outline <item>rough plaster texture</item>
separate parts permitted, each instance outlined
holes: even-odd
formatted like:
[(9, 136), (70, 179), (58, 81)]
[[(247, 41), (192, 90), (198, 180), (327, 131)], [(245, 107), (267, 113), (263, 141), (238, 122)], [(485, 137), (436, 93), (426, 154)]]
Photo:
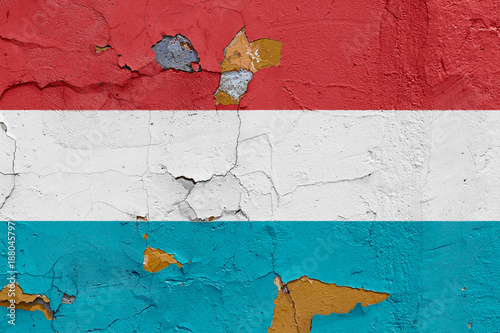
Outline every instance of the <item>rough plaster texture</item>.
[[(17, 234), (19, 283), (25, 293), (46, 295), (54, 312), (54, 321), (47, 320), (41, 311), (17, 311), (15, 332), (94, 332), (109, 333), (116, 332), (235, 333), (265, 333), (272, 323), (276, 293), (275, 279), (279, 274), (285, 283), (307, 276), (328, 283), (389, 293), (390, 297), (382, 302), (365, 307), (358, 305), (348, 314), (314, 315), (311, 333), (352, 332), (403, 333), (466, 332), (494, 332), (498, 330), (499, 314), (499, 295), (496, 290), (499, 279), (500, 245), (498, 238), (500, 224), (492, 222), (463, 223), (419, 222), (386, 223), (370, 222), (325, 222), (307, 223), (285, 222), (195, 223), (111, 222), (95, 223), (73, 222), (19, 222), (16, 229)], [(173, 264), (155, 273), (149, 272), (143, 266), (145, 250), (149, 247), (162, 250), (176, 257), (183, 267)], [(3, 222), (0, 234), (0, 251), (5, 256), (7, 228)], [(6, 320), (0, 320), (0, 331), (12, 332)], [(64, 294), (75, 296), (71, 305), (66, 303)], [(6, 309), (0, 308), (3, 317)]]
[[(500, 76), (496, 73), (500, 55), (498, 20), (500, 8), (495, 0), (474, 1), (470, 0), (358, 0), (295, 0), (291, 1), (275, 0), (132, 0), (110, 1), (84, 0), (54, 0), (34, 1), (27, 7), (22, 1), (2, 0), (0, 8), (0, 109), (213, 109), (217, 106), (213, 97), (220, 80), (220, 65), (224, 57), (224, 48), (243, 27), (250, 40), (269, 38), (283, 43), (281, 64), (256, 73), (239, 107), (256, 110), (266, 109), (500, 109)], [(181, 34), (190, 40), (198, 53), (203, 71), (198, 73), (179, 73), (174, 70), (162, 70), (151, 47), (165, 35), (172, 36)]]
[[(163, 69), (174, 69), (187, 72), (195, 72), (192, 63), (198, 64), (200, 60), (196, 51), (189, 40), (185, 37), (179, 34), (175, 36), (162, 36), (162, 40), (155, 44), (152, 48), (155, 53), (156, 61), (160, 64)], [(197, 71), (202, 70), (199, 67)]]
[(57, 111), (3, 111), (0, 117), (7, 131), (0, 131), (1, 180), (0, 213), (2, 219), (23, 220), (190, 220), (195, 221), (226, 220), (495, 220), (500, 216), (500, 173), (500, 112), (328, 111), (232, 111), (166, 112), (153, 111), (79, 112)]
[(221, 91), (226, 93), (234, 100), (239, 100), (247, 91), (249, 83), (254, 75), (250, 72), (245, 70), (235, 71), (225, 72), (221, 74), (221, 79), (220, 84), (216, 92), (217, 95)]

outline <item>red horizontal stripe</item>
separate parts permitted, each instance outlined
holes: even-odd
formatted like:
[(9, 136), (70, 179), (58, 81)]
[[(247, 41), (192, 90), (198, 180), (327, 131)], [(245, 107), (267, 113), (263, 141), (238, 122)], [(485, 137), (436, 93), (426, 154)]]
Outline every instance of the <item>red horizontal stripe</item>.
[[(0, 109), (216, 109), (213, 95), (219, 83), (224, 48), (244, 25), (250, 40), (269, 38), (283, 42), (281, 66), (263, 69), (255, 74), (239, 107), (247, 109), (499, 109), (500, 78), (497, 67), (500, 62), (500, 37), (497, 25), (500, 8), (493, 0), (479, 2), (468, 1), (338, 0), (215, 0), (211, 1), (175, 0), (122, 0), (116, 1), (60, 0), (30, 1), (30, 5), (22, 5), (17, 1), (3, 0), (0, 4)], [(151, 46), (160, 40), (162, 35), (174, 35), (179, 33), (190, 39), (201, 60), (202, 73), (163, 71), (157, 63)], [(96, 53), (96, 46), (109, 45), (110, 49)]]

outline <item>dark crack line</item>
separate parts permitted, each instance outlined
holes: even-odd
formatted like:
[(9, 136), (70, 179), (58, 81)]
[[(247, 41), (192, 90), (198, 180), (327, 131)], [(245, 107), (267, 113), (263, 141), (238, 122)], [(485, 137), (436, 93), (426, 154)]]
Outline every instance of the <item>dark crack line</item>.
[[(292, 306), (294, 310), (294, 318), (295, 324), (297, 328), (297, 332), (301, 332), (299, 330), (299, 326), (297, 320), (297, 312), (295, 304), (295, 302), (294, 302), (290, 291), (289, 290), (288, 294), (292, 303)], [(287, 288), (288, 291), (288, 289), (285, 284), (284, 288)]]
[[(13, 137), (9, 135), (6, 127), (5, 131), (6, 136), (14, 142), (14, 149), (12, 157), (13, 157), (12, 162), (12, 167), (13, 183), (12, 187), (9, 193), (5, 198), (3, 202), (0, 206), (0, 210), (3, 208), (7, 201), (9, 197), (13, 194), (16, 184), (16, 177), (17, 175), (15, 171), (15, 162), (17, 150), (17, 140)], [(7, 126), (3, 123), (2, 123), (5, 127)]]

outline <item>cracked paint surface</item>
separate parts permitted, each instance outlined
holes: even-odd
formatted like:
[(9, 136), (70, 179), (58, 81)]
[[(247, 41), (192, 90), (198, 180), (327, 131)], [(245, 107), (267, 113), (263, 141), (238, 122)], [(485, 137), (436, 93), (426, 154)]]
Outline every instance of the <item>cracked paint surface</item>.
[(275, 307), (273, 317), (273, 325), (269, 328), (268, 333), (309, 333), (312, 328), (313, 315), (324, 315), (348, 313), (358, 304), (364, 307), (382, 302), (387, 299), (390, 295), (385, 293), (379, 293), (372, 291), (347, 287), (343, 287), (332, 284), (327, 284), (317, 280), (305, 277), (283, 284), (279, 275), (274, 282), (278, 287), (278, 293), (274, 303)]
[(4, 206), (5, 202), (11, 195), (15, 185), (15, 177), (14, 164), (16, 149), (16, 141), (13, 137), (8, 134), (8, 128), (4, 122), (0, 122), (0, 148), (0, 171), (0, 209)]
[[(245, 0), (171, 1), (148, 0), (108, 1), (82, 0), (46, 0), (26, 6), (19, 2), (2, 0), (0, 7), (0, 109), (190, 109), (212, 110), (217, 107), (213, 95), (220, 82), (220, 68), (226, 46), (244, 26), (250, 40), (268, 39), (283, 42), (281, 65), (255, 73), (247, 92), (241, 99), (239, 108), (256, 110), (297, 109), (499, 109), (500, 78), (495, 73), (500, 54), (497, 18), (500, 10), (493, 0), (479, 2), (451, 0), (423, 1), (383, 0), (341, 1), (308, 0), (280, 1)], [(174, 36), (178, 34), (189, 38), (199, 55), (202, 71), (194, 73), (164, 71), (156, 61), (152, 47), (164, 36)]]
[[(365, 307), (362, 300), (343, 299), (339, 306), (350, 308), (353, 302), (362, 302), (347, 314), (313, 315), (311, 333), (343, 331), (354, 332), (468, 332), (468, 323), (477, 332), (494, 332), (498, 322), (498, 293), (492, 293), (499, 278), (499, 244), (496, 236), (500, 232), (498, 223), (390, 222), (336, 222), (299, 223), (293, 222), (227, 223), (214, 221), (209, 223), (104, 222), (100, 223), (64, 222), (64, 228), (60, 222), (18, 222), (16, 227), (18, 251), (17, 262), (19, 283), (26, 294), (46, 295), (54, 311), (54, 320), (48, 320), (41, 311), (16, 311), (16, 329), (21, 332), (199, 332), (208, 333), (231, 332), (265, 332), (272, 326), (277, 293), (275, 279), (279, 276), (286, 282), (288, 291), (292, 297), (311, 297), (306, 287), (302, 292), (300, 278), (306, 276), (323, 283), (325, 288), (334, 288), (332, 284), (390, 294), (384, 301)], [(143, 268), (145, 247), (168, 250), (182, 263), (189, 263), (180, 268), (167, 268), (153, 274)], [(2, 223), (0, 242), (3, 256), (7, 247), (6, 226)], [(10, 332), (5, 320), (0, 322), (0, 331)], [(75, 297), (72, 304), (66, 304), (67, 294)], [(315, 299), (310, 303), (315, 306), (320, 299)], [(307, 306), (300, 311), (310, 311)]]
[(219, 111), (196, 112), (123, 111), (91, 112), (20, 111), (0, 113), (0, 121), (7, 130), (0, 132), (0, 217), (5, 220), (38, 220), (191, 221), (230, 220), (245, 221), (278, 220), (497, 220), (499, 215), (500, 186), (496, 181), (500, 167), (500, 151), (497, 147), (500, 137), (500, 112), (439, 112), (321, 111)]

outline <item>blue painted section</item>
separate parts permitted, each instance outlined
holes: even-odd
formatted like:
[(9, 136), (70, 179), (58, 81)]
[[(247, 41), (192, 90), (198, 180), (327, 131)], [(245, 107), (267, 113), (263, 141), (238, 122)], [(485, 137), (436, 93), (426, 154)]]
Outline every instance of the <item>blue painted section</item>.
[[(327, 222), (305, 223), (292, 222), (216, 223), (146, 223), (22, 222), (17, 225), (17, 258), (20, 285), (25, 292), (45, 294), (51, 299), (51, 307), (56, 310), (56, 320), (48, 321), (41, 312), (18, 311), (15, 328), (7, 324), (6, 309), (2, 308), (1, 332), (194, 332), (198, 333), (243, 332), (265, 332), (271, 324), (276, 290), (273, 281), (277, 273), (287, 282), (304, 275), (326, 282), (390, 293), (390, 299), (363, 309), (358, 305), (351, 313), (313, 317), (313, 332), (499, 332), (500, 297), (496, 287), (500, 278), (500, 224), (484, 222), (364, 223)], [(185, 267), (171, 266), (155, 274), (147, 272), (142, 268), (143, 252), (147, 245), (173, 254)], [(4, 222), (0, 231), (1, 253), (5, 257), (7, 227)], [(64, 293), (77, 296), (73, 305), (58, 305)], [(142, 237), (145, 232), (150, 236), (146, 241)]]

